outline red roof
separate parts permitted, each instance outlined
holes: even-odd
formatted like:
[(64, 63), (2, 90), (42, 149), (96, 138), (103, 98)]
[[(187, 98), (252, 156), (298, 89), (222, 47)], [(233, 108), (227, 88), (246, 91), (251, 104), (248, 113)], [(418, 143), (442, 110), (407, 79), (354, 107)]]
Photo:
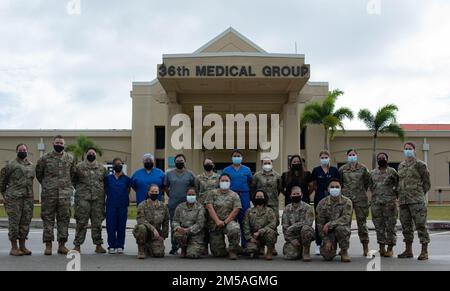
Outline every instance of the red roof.
[(450, 131), (450, 124), (401, 124), (401, 127), (406, 131)]

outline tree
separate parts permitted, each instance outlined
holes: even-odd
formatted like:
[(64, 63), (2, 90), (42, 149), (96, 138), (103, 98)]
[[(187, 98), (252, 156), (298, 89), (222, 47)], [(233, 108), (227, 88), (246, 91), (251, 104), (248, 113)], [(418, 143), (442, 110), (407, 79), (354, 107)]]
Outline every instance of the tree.
[(338, 89), (336, 89), (328, 93), (328, 94), (323, 102), (314, 102), (305, 106), (304, 112), (301, 117), (301, 124), (302, 128), (305, 128), (307, 124), (317, 124), (322, 125), (325, 131), (324, 140), (324, 149), (329, 150), (330, 148), (330, 142), (338, 128), (339, 128), (345, 131), (343, 121), (345, 118), (352, 119), (354, 118), (353, 112), (348, 107), (343, 107), (335, 110), (337, 98), (345, 93)]
[(375, 168), (377, 163), (376, 158), (377, 145), (377, 141), (379, 134), (388, 133), (394, 134), (404, 140), (405, 135), (404, 131), (397, 122), (396, 114), (398, 110), (397, 106), (392, 104), (388, 104), (378, 110), (374, 116), (368, 109), (361, 109), (358, 114), (358, 118), (363, 121), (369, 130), (373, 135), (373, 148), (372, 168)]
[(92, 147), (96, 149), (98, 156), (102, 156), (103, 152), (102, 148), (96, 144), (92, 140), (87, 137), (83, 135), (80, 135), (76, 140), (74, 144), (67, 145), (66, 150), (67, 152), (71, 152), (73, 155), (76, 162), (78, 162), (81, 158), (81, 161), (84, 161), (84, 155), (87, 150)]

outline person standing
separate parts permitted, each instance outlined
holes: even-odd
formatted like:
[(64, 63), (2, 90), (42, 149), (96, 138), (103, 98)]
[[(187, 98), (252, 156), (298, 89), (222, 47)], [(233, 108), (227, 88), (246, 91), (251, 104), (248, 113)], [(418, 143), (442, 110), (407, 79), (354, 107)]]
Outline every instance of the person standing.
[(293, 155), (290, 160), (289, 167), (288, 171), (283, 173), (281, 178), (282, 182), (282, 192), (285, 197), (285, 206), (291, 204), (291, 195), (290, 195), (292, 187), (296, 186), (300, 186), (303, 194), (302, 198), (305, 203), (310, 203), (310, 196), (314, 189), (311, 173), (305, 170), (304, 165), (304, 161), (300, 155)]
[(154, 157), (151, 153), (147, 153), (143, 155), (142, 161), (143, 163), (143, 168), (136, 170), (133, 174), (131, 178), (131, 186), (136, 193), (136, 207), (138, 207), (141, 202), (145, 201), (148, 197), (148, 189), (150, 185), (155, 184), (159, 186), (160, 192), (157, 200), (164, 202), (164, 191), (163, 193), (165, 175), (163, 171), (155, 167)]

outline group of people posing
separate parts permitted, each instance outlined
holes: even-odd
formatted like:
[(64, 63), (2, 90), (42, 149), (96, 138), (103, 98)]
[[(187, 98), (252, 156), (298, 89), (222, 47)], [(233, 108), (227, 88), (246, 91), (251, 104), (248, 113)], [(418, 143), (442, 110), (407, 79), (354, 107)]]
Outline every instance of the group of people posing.
[[(355, 212), (359, 237), (365, 257), (368, 253), (369, 236), (366, 222), (370, 207), (375, 228), (381, 256), (392, 257), (396, 240), (396, 223), (399, 215), (403, 231), (405, 249), (397, 258), (413, 258), (412, 245), (416, 228), (422, 247), (418, 260), (428, 260), (429, 235), (426, 227), (427, 213), (425, 196), (430, 187), (430, 177), (426, 164), (415, 157), (415, 144), (411, 142), (404, 143), (405, 160), (399, 165), (398, 171), (390, 167), (388, 153), (377, 153), (378, 166), (371, 171), (358, 161), (358, 153), (353, 148), (347, 151), (348, 162), (338, 169), (331, 165), (329, 151), (320, 151), (320, 164), (310, 172), (305, 170), (304, 161), (300, 155), (290, 157), (289, 170), (281, 175), (273, 169), (273, 161), (269, 158), (262, 158), (262, 169), (253, 175), (248, 167), (243, 164), (243, 153), (237, 149), (233, 151), (230, 164), (220, 175), (215, 172), (214, 160), (206, 158), (203, 163), (204, 171), (198, 175), (187, 169), (185, 156), (179, 153), (175, 158), (175, 168), (165, 172), (155, 167), (155, 160), (152, 154), (144, 154), (142, 161), (144, 166), (129, 177), (123, 173), (123, 161), (119, 157), (113, 160), (113, 173), (109, 175), (103, 164), (98, 162), (96, 148), (87, 149), (85, 160), (75, 165), (73, 157), (65, 151), (65, 142), (63, 136), (55, 136), (53, 143), (54, 150), (40, 158), (35, 167), (28, 159), (28, 148), (24, 143), (16, 147), (17, 158), (6, 165), (0, 172), (0, 189), (9, 221), (10, 256), (32, 255), (26, 244), (34, 209), (33, 181), (35, 176), (42, 186), (41, 201), (41, 214), (43, 225), (44, 255), (52, 255), (55, 221), (57, 230), (58, 254), (67, 254), (68, 231), (71, 213), (71, 195), (75, 196), (74, 203), (76, 226), (74, 250), (80, 252), (85, 239), (89, 222), (96, 253), (120, 254), (124, 252), (130, 189), (136, 191), (137, 217), (133, 232), (138, 248), (138, 258), (143, 260), (146, 256), (161, 257), (165, 255), (164, 240), (170, 236), (171, 242), (170, 254), (190, 258), (198, 258), (207, 255), (237, 259), (239, 254), (256, 258), (263, 255), (268, 261), (278, 254), (275, 247), (279, 233), (278, 228), (281, 222), (284, 239), (283, 254), (286, 259), (311, 261), (310, 246), (315, 241), (315, 255), (322, 255), (325, 260), (331, 260), (338, 255), (342, 262), (351, 262), (349, 254), (352, 216)], [(108, 238), (108, 251), (103, 248), (102, 223), (105, 218)], [(285, 206), (280, 222), (279, 194), (284, 194)]]

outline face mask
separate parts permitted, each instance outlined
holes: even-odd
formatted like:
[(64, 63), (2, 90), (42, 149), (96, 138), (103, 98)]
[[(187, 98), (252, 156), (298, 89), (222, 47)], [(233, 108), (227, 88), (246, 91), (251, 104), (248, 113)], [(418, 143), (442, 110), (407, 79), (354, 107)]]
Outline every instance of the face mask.
[(274, 167), (270, 164), (267, 164), (263, 165), (263, 170), (266, 172), (270, 172), (273, 168)]
[(387, 160), (378, 160), (378, 162), (377, 162), (379, 166), (380, 167), (385, 168), (388, 164)]
[(358, 159), (358, 157), (356, 156), (348, 156), (348, 162), (352, 163), (356, 163)]
[(113, 170), (117, 173), (118, 173), (122, 172), (123, 168), (123, 166), (121, 165), (115, 165), (113, 168)]
[(91, 162), (95, 161), (96, 157), (97, 156), (93, 154), (89, 154), (88, 156), (87, 154), (87, 159), (90, 163)]
[(183, 163), (185, 162), (176, 162), (176, 165), (175, 163), (176, 168), (180, 170), (183, 169), (185, 164)]
[(188, 197), (187, 195), (187, 202), (191, 204), (193, 204), (197, 201), (196, 196), (189, 195)]
[(299, 203), (301, 201), (302, 197), (300, 196), (292, 196), (291, 199), (293, 203)]
[(230, 188), (230, 184), (232, 183), (228, 182), (220, 182), (220, 189), (225, 190), (229, 189)]
[(325, 166), (329, 165), (329, 158), (325, 158), (327, 159), (320, 159), (321, 163), (321, 165)]
[(154, 164), (151, 162), (145, 162), (144, 165), (145, 169), (150, 170), (153, 168)]
[(212, 164), (207, 164), (205, 165), (204, 166), (204, 170), (208, 172), (212, 171), (214, 167)]
[(23, 160), (24, 159), (27, 157), (27, 152), (18, 152), (17, 155), (18, 158)]
[(158, 198), (158, 194), (150, 194), (149, 196), (152, 201), (156, 201)]
[(404, 153), (405, 157), (409, 158), (414, 157), (414, 151), (412, 150), (404, 150)]
[(293, 169), (291, 170), (298, 171), (301, 169), (301, 164), (292, 164), (291, 168)]
[(242, 163), (242, 157), (232, 157), (232, 163), (236, 165), (238, 165)]
[(57, 153), (61, 153), (64, 149), (64, 146), (58, 145), (54, 145), (54, 149)]
[(254, 204), (257, 206), (261, 206), (265, 204), (265, 199), (263, 198), (255, 198), (254, 200)]
[(341, 191), (341, 189), (339, 188), (331, 188), (330, 187), (329, 192), (332, 197), (336, 197), (340, 195)]

